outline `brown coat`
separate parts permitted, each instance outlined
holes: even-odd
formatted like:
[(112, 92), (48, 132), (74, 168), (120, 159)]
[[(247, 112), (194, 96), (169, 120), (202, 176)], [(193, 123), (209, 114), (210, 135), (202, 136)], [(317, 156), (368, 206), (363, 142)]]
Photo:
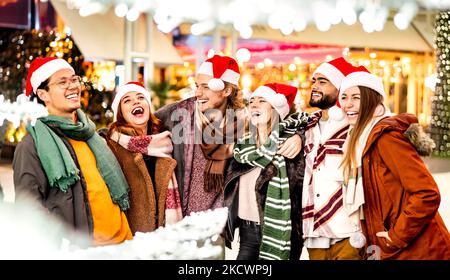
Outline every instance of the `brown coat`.
[(157, 229), (156, 220), (156, 207), (158, 207), (158, 216), (159, 226), (165, 226), (165, 207), (167, 190), (169, 182), (176, 166), (176, 161), (171, 158), (156, 158), (155, 179), (156, 188), (154, 188), (142, 154), (140, 153), (132, 153), (110, 139), (106, 139), (108, 144), (121, 166), (130, 188), (130, 208), (126, 213), (127, 218), (133, 235), (137, 232), (149, 232)]
[[(368, 239), (368, 245), (378, 245), (381, 250), (381, 259), (450, 259), (450, 236), (437, 210), (440, 203), (440, 196), (438, 188), (433, 178), (410, 140), (405, 136), (405, 132), (412, 123), (417, 123), (417, 118), (410, 114), (402, 114), (397, 116), (385, 118), (374, 127), (369, 136), (363, 155), (363, 174), (365, 198), (364, 210), (365, 220), (365, 232)], [(392, 242), (389, 247), (384, 238), (377, 237), (375, 233), (387, 230)]]

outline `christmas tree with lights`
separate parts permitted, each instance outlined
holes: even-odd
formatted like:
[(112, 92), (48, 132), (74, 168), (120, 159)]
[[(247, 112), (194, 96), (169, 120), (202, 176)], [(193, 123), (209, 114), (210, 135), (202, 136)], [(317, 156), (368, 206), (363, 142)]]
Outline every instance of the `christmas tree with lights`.
[(32, 31), (0, 32), (0, 94), (3, 94), (5, 100), (15, 101), (16, 97), (20, 94), (24, 92), (26, 77), (31, 61), (37, 57), (57, 57), (65, 59), (73, 66), (77, 74), (82, 76), (84, 72), (82, 65), (84, 59), (81, 53), (72, 40), (70, 35), (60, 33), (53, 31), (46, 31), (30, 30)]
[(431, 138), (436, 142), (436, 148), (433, 155), (444, 157), (450, 157), (450, 12), (440, 12), (436, 18), (436, 45), (437, 67), (437, 75), (438, 81), (436, 85), (436, 90), (432, 100)]

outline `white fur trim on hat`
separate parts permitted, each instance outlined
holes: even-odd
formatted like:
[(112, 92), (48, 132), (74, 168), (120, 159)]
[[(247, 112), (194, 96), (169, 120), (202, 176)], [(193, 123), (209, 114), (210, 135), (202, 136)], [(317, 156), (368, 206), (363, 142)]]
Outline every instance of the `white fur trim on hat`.
[(251, 94), (250, 98), (255, 97), (261, 97), (271, 104), (273, 108), (277, 111), (280, 116), (280, 119), (283, 120), (288, 114), (290, 109), (286, 98), (285, 95), (277, 93), (272, 89), (270, 87), (264, 86), (260, 86)]
[(323, 75), (324, 75), (338, 90), (341, 85), (341, 83), (345, 76), (344, 75), (341, 71), (334, 66), (329, 63), (325, 62), (326, 63), (323, 63), (314, 71), (313, 76), (319, 73)]
[(379, 93), (385, 100), (386, 96), (382, 80), (381, 78), (370, 73), (361, 71), (359, 72), (353, 72), (346, 76), (342, 82), (339, 92), (339, 100), (342, 104), (341, 99), (342, 101), (342, 94), (348, 89), (355, 86), (364, 86), (372, 89)]
[[(222, 80), (238, 86), (240, 74), (236, 72), (229, 69), (227, 69), (222, 75), (220, 78)], [(199, 68), (197, 72), (197, 74), (203, 74), (214, 77), (213, 72), (212, 63), (207, 61), (203, 63), (202, 63)]]
[(75, 72), (73, 68), (66, 60), (62, 59), (55, 59), (49, 61), (38, 68), (34, 71), (30, 79), (31, 84), (34, 92), (36, 92), (36, 91), (41, 84), (55, 73), (60, 70), (65, 69), (69, 69)]
[(117, 119), (117, 115), (119, 106), (121, 100), (127, 93), (131, 92), (135, 92), (142, 93), (150, 105), (151, 103), (151, 99), (150, 92), (148, 91), (144, 88), (135, 84), (127, 84), (123, 85), (118, 89), (111, 106), (114, 114), (114, 121), (118, 120)]

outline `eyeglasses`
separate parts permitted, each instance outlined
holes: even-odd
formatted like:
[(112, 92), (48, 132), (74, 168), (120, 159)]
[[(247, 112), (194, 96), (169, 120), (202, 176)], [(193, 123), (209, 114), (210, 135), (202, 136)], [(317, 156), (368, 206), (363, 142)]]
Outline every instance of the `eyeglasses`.
[(59, 88), (64, 90), (69, 88), (71, 84), (73, 84), (78, 87), (81, 86), (81, 82), (82, 80), (80, 76), (74, 76), (70, 78), (64, 78), (56, 82), (50, 83), (48, 84), (49, 86), (53, 84), (55, 84), (59, 86)]

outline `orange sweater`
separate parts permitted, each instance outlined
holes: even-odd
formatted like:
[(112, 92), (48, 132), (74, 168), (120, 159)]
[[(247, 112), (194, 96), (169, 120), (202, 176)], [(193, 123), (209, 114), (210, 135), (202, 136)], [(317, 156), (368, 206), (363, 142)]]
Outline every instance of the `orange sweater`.
[(104, 245), (115, 244), (132, 239), (132, 234), (126, 216), (121, 210), (118, 205), (114, 204), (111, 198), (108, 188), (103, 179), (99, 171), (96, 167), (96, 158), (86, 142), (69, 139), (69, 140), (75, 151), (83, 175), (86, 182), (88, 199), (92, 215), (94, 228), (93, 232), (95, 245)]

